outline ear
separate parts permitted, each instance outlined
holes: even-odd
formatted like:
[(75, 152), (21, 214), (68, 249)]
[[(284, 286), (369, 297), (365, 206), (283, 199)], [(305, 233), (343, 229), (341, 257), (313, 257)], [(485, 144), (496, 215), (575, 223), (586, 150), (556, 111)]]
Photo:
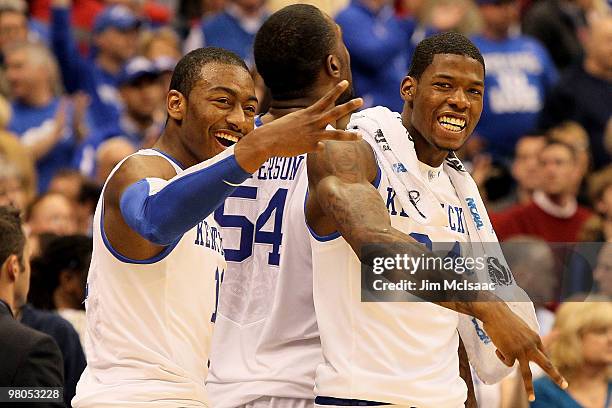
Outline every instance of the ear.
[(402, 99), (412, 105), (412, 103), (415, 97), (417, 88), (417, 80), (410, 76), (406, 76), (403, 80), (400, 87), (400, 92)]
[(18, 276), (21, 272), (21, 268), (20, 263), (18, 258), (15, 254), (11, 254), (6, 260), (3, 266), (3, 269), (6, 269), (8, 278), (10, 282), (15, 282)]
[(183, 94), (178, 91), (174, 90), (170, 90), (167, 96), (167, 111), (169, 116), (173, 119), (179, 121), (183, 119), (185, 113), (186, 107), (186, 99)]
[(327, 74), (335, 78), (339, 78), (341, 74), (341, 70), (342, 66), (340, 61), (338, 57), (332, 54), (331, 54), (327, 56), (326, 61), (325, 67), (326, 71)]

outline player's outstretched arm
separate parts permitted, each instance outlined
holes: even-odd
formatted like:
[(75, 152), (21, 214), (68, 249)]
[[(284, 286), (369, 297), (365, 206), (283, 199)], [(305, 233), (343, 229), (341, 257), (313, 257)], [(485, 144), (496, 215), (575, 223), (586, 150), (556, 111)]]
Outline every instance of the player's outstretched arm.
[(360, 98), (335, 107), (335, 101), (348, 86), (345, 80), (312, 106), (278, 120), (248, 134), (234, 146), (211, 158), (195, 165), (177, 175), (165, 160), (158, 157), (135, 156), (128, 159), (110, 180), (106, 189), (104, 201), (105, 206), (104, 221), (105, 231), (111, 244), (121, 255), (138, 260), (147, 259), (158, 254), (163, 248), (175, 242), (186, 232), (213, 212), (237, 186), (243, 182), (271, 156), (290, 156), (321, 148), (320, 140), (354, 140), (358, 138), (354, 133), (324, 130), (328, 123), (333, 123), (361, 105)]
[[(420, 257), (425, 253), (424, 248), (409, 236), (393, 228), (385, 205), (380, 195), (371, 183), (376, 173), (375, 157), (366, 142), (327, 142), (324, 151), (308, 155), (309, 194), (306, 210), (307, 221), (317, 234), (326, 236), (338, 230), (351, 246), (363, 264), (372, 265), (375, 257), (394, 257), (398, 254)], [(446, 308), (476, 317), (483, 322), (485, 329), (498, 350), (498, 357), (510, 367), (518, 359), (528, 396), (534, 398), (529, 361), (535, 361), (560, 387), (567, 387), (566, 382), (554, 367), (544, 353), (539, 336), (509, 309), (507, 305), (493, 294), (485, 291), (447, 291), (443, 295), (445, 299), (457, 301), (439, 302), (441, 293), (413, 292), (423, 299), (432, 301)], [(421, 280), (443, 283), (447, 279), (457, 279), (458, 274), (448, 270), (421, 269), (412, 275), (405, 270), (388, 270), (382, 275), (392, 282), (404, 280), (415, 282), (418, 289)], [(370, 247), (372, 243), (381, 244)]]
[(327, 124), (334, 124), (339, 119), (349, 114), (359, 108), (363, 102), (361, 98), (357, 98), (336, 107), (335, 103), (338, 98), (348, 87), (348, 83), (345, 79), (339, 83), (324, 96), (311, 106), (284, 116), (254, 130), (241, 139), (235, 146), (236, 159), (242, 168), (250, 173), (255, 172), (268, 158), (277, 156), (284, 157), (294, 156), (319, 150), (323, 148), (322, 141), (327, 140), (348, 141), (360, 139), (356, 133), (342, 130), (326, 130)]
[[(325, 142), (325, 150), (308, 155), (309, 195), (306, 208), (307, 221), (312, 229), (319, 235), (328, 235), (338, 230), (364, 265), (372, 265), (375, 258), (394, 258), (397, 253), (415, 257), (421, 257), (426, 251), (425, 247), (408, 235), (392, 227), (387, 209), (379, 193), (372, 184), (377, 172), (377, 167), (373, 152), (366, 142), (330, 142)], [(449, 270), (423, 269), (412, 275), (405, 270), (386, 270), (383, 275), (391, 281), (409, 280), (415, 283), (417, 288), (421, 286), (420, 282), (425, 279), (435, 282), (443, 283), (445, 279), (456, 279), (460, 276)], [(440, 293), (431, 293), (419, 291), (418, 296), (426, 300), (432, 301), (441, 299)], [(457, 290), (457, 296), (462, 294)], [(456, 299), (450, 294), (450, 299)]]

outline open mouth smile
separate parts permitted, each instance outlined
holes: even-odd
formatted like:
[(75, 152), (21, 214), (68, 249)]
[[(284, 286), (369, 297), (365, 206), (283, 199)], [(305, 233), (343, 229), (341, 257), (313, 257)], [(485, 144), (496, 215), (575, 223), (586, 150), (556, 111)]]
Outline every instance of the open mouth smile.
[(230, 147), (239, 141), (240, 139), (239, 137), (225, 132), (219, 131), (221, 132), (215, 132), (214, 135), (216, 139), (222, 146), (227, 147), (225, 148)]
[(462, 118), (453, 117), (448, 115), (439, 116), (437, 120), (440, 126), (449, 131), (454, 132), (460, 132), (464, 130), (466, 126), (466, 120)]

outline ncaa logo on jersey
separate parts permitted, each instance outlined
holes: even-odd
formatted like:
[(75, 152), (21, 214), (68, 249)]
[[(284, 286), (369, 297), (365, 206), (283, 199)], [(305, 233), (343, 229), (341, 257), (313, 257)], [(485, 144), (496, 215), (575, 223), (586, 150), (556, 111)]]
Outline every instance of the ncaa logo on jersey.
[(399, 163), (393, 163), (392, 166), (394, 172), (396, 173), (407, 172), (407, 171), (404, 165), (403, 164), (398, 162)]
[(484, 225), (484, 224), (479, 213), (474, 199), (470, 197), (469, 196), (466, 200), (469, 209), (478, 230), (480, 230)]

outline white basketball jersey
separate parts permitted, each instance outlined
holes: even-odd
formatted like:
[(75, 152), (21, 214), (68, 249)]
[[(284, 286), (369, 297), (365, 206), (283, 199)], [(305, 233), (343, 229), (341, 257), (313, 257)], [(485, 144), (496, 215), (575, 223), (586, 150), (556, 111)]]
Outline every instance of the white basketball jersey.
[[(176, 244), (169, 246), (153, 258), (141, 261), (123, 257), (112, 248), (105, 235), (103, 225), (103, 191), (94, 214), (93, 237), (93, 252), (87, 283), (86, 311), (87, 315), (87, 333), (85, 343), (87, 366), (78, 383), (76, 396), (72, 401), (73, 407), (196, 407), (209, 406), (204, 384), (212, 334), (215, 308), (221, 278), (226, 268), (219, 229), (211, 214), (182, 236)], [(180, 174), (181, 168), (166, 156), (154, 150), (140, 150), (136, 155), (154, 155), (166, 158)], [(109, 179), (121, 165), (123, 161), (114, 168)]]
[[(314, 300), (325, 362), (317, 368), (315, 395), (322, 397), (365, 400), (418, 408), (462, 408), (467, 395), (466, 385), (459, 375), (457, 313), (431, 303), (361, 302), (361, 263), (347, 242), (337, 233), (327, 237), (317, 237), (313, 232), (311, 240), (313, 250)], [(448, 226), (444, 228), (423, 226), (411, 220), (403, 210), (386, 176), (380, 169), (375, 184), (389, 212), (392, 226), (429, 246), (433, 243), (448, 243), (434, 246), (434, 250), (453, 247), (454, 241), (467, 242), (469, 238), (461, 204), (449, 179), (441, 168), (434, 168), (421, 164), (421, 170), (424, 178), (448, 214)]]
[(313, 399), (314, 369), (322, 359), (312, 296), (312, 277), (310, 244), (304, 216), (304, 196), (307, 188), (306, 155), (293, 158), (271, 158), (225, 201), (225, 205), (216, 211), (215, 216), (222, 228), (228, 268), (223, 281), (212, 349), (210, 371), (207, 381), (207, 389), (214, 408), (228, 408), (245, 404), (263, 396), (305, 399)]

